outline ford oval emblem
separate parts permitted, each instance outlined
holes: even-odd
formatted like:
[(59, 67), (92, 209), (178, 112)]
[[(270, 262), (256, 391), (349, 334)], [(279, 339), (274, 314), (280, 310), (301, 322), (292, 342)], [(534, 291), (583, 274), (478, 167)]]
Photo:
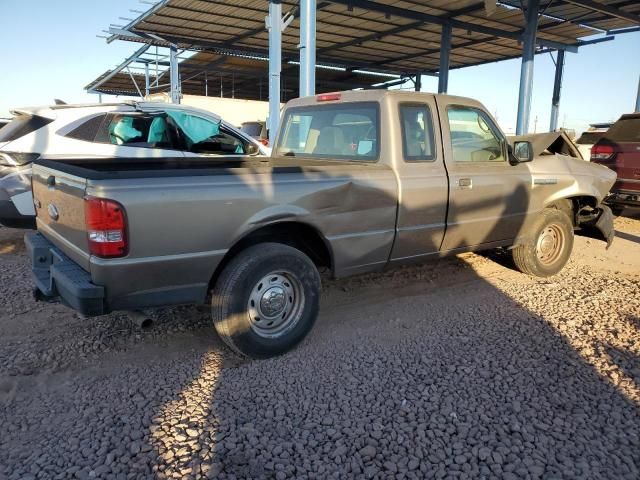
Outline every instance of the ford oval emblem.
[(54, 204), (50, 203), (49, 203), (47, 208), (49, 216), (54, 220), (58, 220), (59, 216), (59, 212), (57, 208)]

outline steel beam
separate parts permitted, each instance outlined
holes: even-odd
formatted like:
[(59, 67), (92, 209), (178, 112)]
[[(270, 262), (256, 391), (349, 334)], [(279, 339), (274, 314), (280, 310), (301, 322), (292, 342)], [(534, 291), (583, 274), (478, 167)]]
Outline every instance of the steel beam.
[(415, 90), (416, 92), (420, 92), (421, 91), (422, 81), (421, 81), (422, 79), (421, 74), (417, 73), (415, 77)]
[(282, 41), (282, 6), (279, 0), (273, 0), (269, 2), (269, 14), (267, 18), (267, 22), (269, 42), (269, 117), (268, 121), (269, 137), (269, 141), (272, 146), (279, 127), (280, 117), (281, 83)]
[(626, 12), (612, 6), (589, 0), (562, 0), (566, 3), (572, 4), (586, 9), (605, 14), (609, 16), (629, 21), (636, 24), (640, 25), (640, 16), (634, 13)]
[(565, 54), (564, 50), (559, 50), (557, 55), (552, 101), (551, 117), (549, 131), (552, 132), (556, 131), (558, 123), (559, 112), (559, 108), (562, 84), (565, 59), (564, 61)]
[(179, 67), (177, 55), (177, 49), (176, 45), (170, 45), (170, 98), (172, 103), (176, 104), (180, 104), (180, 90)]
[(450, 62), (451, 40), (451, 26), (447, 24), (442, 26), (441, 36), (440, 57), (440, 61), (438, 81), (438, 93), (447, 93), (448, 88), (449, 66)]
[[(425, 23), (441, 25), (448, 24), (452, 27), (491, 36), (502, 38), (506, 38), (520, 41), (526, 32), (508, 30), (485, 26), (481, 24), (472, 23), (459, 20), (445, 16), (439, 16), (375, 2), (370, 0), (330, 0), (332, 3), (359, 8), (411, 20), (419, 20)], [(558, 49), (565, 49), (569, 51), (577, 52), (577, 47), (571, 45), (539, 38), (536, 41), (542, 46)], [(539, 0), (535, 2), (539, 5)]]
[(525, 15), (526, 24), (523, 36), (523, 46), (519, 93), (516, 130), (516, 134), (520, 135), (528, 133), (531, 104), (534, 67), (534, 60), (536, 45), (536, 35), (538, 18), (539, 0), (529, 0)]
[(103, 84), (112, 78), (118, 73), (122, 71), (132, 63), (137, 60), (139, 56), (146, 52), (151, 45), (144, 45), (114, 69), (106, 76), (95, 83), (86, 87), (86, 90), (90, 92), (96, 89)]
[(311, 96), (315, 94), (316, 45), (316, 0), (300, 0), (300, 62), (299, 97)]
[(145, 96), (148, 96), (150, 93), (150, 85), (149, 68), (149, 64), (145, 62)]

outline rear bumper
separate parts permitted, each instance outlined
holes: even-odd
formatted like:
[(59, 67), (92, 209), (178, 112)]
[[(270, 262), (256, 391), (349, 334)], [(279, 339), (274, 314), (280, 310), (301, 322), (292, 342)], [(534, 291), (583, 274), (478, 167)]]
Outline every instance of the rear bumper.
[(37, 288), (43, 296), (50, 298), (59, 297), (64, 304), (87, 316), (95, 316), (108, 313), (105, 304), (105, 294), (104, 287), (92, 284), (90, 274), (74, 262), (39, 233), (34, 232), (25, 234), (25, 245), (32, 264), (32, 276)]

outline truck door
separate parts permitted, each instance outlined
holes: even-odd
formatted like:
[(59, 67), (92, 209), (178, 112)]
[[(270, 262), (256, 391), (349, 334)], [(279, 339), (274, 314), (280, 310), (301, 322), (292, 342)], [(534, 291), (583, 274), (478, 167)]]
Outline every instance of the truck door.
[(493, 120), (480, 105), (458, 105), (454, 97), (441, 97), (437, 100), (442, 129), (445, 159), (450, 185), (447, 230), (442, 247), (443, 251), (472, 246), (480, 246), (512, 239), (518, 235), (523, 225), (530, 203), (531, 176), (526, 165), (520, 164), (513, 165), (509, 162), (507, 141)]
[(420, 101), (405, 102), (401, 100), (391, 107), (394, 114), (390, 125), (393, 129), (393, 135), (388, 137), (396, 139), (391, 146), (393, 154), (394, 169), (397, 173), (399, 185), (399, 194), (396, 236), (391, 256), (391, 261), (404, 262), (411, 259), (418, 260), (428, 255), (437, 254), (443, 239), (445, 229), (448, 189), (436, 104), (433, 96), (419, 95)]

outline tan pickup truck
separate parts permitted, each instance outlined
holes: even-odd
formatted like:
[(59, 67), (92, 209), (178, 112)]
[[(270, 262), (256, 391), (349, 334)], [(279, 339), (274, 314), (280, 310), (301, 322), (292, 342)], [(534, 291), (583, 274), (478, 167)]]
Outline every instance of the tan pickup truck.
[(510, 144), (485, 108), (475, 100), (453, 96), (385, 91), (352, 91), (297, 99), (287, 103), (272, 157), (225, 158), (77, 159), (40, 160), (33, 170), (33, 187), (39, 232), (25, 236), (39, 297), (60, 297), (63, 302), (88, 316), (165, 305), (211, 302), (213, 322), (220, 336), (237, 352), (251, 357), (266, 357), (287, 351), (306, 336), (318, 315), (320, 286), (319, 268), (326, 268), (337, 278), (463, 252), (503, 247), (511, 250), (516, 267), (529, 275), (548, 276), (557, 273), (566, 263), (572, 250), (574, 229), (594, 229), (609, 243), (613, 237), (612, 214), (601, 202), (615, 181), (615, 174), (605, 167), (580, 161), (560, 153), (534, 157), (532, 143), (523, 140)]

